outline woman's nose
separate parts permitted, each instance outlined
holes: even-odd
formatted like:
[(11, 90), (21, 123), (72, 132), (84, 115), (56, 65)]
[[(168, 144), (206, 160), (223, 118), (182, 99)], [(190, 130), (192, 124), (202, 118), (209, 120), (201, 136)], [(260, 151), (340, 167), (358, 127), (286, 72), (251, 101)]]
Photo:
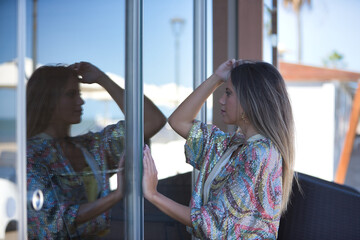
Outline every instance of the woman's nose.
[(222, 105), (226, 104), (225, 103), (224, 97), (225, 95), (224, 93), (220, 99), (219, 97), (219, 103)]
[(81, 105), (83, 105), (85, 103), (83, 99), (81, 99), (83, 98), (79, 96), (78, 100), (78, 104)]

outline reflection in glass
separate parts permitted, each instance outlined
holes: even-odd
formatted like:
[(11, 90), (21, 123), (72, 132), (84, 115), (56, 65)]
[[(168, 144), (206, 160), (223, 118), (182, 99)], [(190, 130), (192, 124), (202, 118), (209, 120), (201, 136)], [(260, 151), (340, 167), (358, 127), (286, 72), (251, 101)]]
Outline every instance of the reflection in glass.
[[(85, 61), (67, 66), (44, 66), (37, 69), (29, 79), (27, 86), (27, 181), (29, 195), (36, 191), (41, 190), (45, 199), (41, 209), (35, 210), (33, 206), (28, 205), (28, 239), (49, 238), (53, 239), (99, 237), (106, 235), (109, 231), (111, 217), (110, 209), (124, 197), (125, 131), (125, 124), (123, 120), (107, 126), (99, 132), (89, 132), (81, 135), (71, 136), (70, 129), (71, 125), (81, 123), (82, 109), (84, 102), (80, 94), (80, 83), (91, 84), (97, 83), (107, 91), (122, 111), (125, 91), (95, 66)], [(165, 123), (165, 117), (153, 103), (145, 97), (145, 138), (149, 138), (161, 129)], [(110, 176), (117, 174), (117, 189), (112, 192), (109, 180)]]
[[(193, 20), (193, 0), (175, 1), (159, 0), (161, 1), (144, 1), (144, 33), (143, 48), (144, 56), (143, 60), (144, 72), (144, 92), (162, 111), (168, 117), (193, 90)], [(184, 161), (184, 140), (167, 124), (160, 132), (151, 139), (151, 151), (157, 166), (159, 181), (158, 190), (165, 195), (172, 195), (173, 199), (186, 205), (189, 203), (191, 190), (191, 175), (192, 167)], [(185, 226), (168, 217), (154, 207), (149, 201), (144, 200), (144, 233), (145, 239), (188, 239), (192, 237), (186, 231)], [(159, 11), (159, 9), (166, 9), (166, 11)]]
[(0, 23), (0, 39), (1, 46), (0, 57), (0, 187), (1, 191), (0, 200), (0, 206), (2, 210), (0, 212), (0, 239), (9, 239), (18, 235), (19, 219), (18, 214), (22, 204), (19, 204), (20, 186), (17, 172), (20, 166), (17, 163), (17, 151), (20, 147), (17, 142), (16, 131), (18, 121), (17, 114), (18, 107), (16, 104), (19, 96), (17, 93), (17, 80), (19, 75), (16, 66), (10, 61), (16, 58), (19, 53), (17, 50), (17, 40), (22, 36), (16, 35), (17, 23), (21, 23), (23, 19), (17, 17), (18, 6), (16, 1), (5, 0), (0, 2)]
[[(99, 132), (91, 132), (78, 136), (70, 136), (70, 125), (81, 122), (83, 100), (80, 95), (79, 82), (88, 84), (97, 83), (103, 87), (112, 97), (122, 110), (123, 94), (124, 90), (113, 82), (107, 75), (90, 63), (81, 62), (68, 66), (44, 66), (37, 69), (30, 78), (27, 87), (27, 182), (29, 194), (40, 189), (44, 194), (44, 202), (42, 208), (37, 211), (30, 206), (28, 208), (28, 239), (43, 238), (60, 239), (78, 237), (85, 238), (91, 236), (103, 236), (109, 231), (110, 217), (110, 208), (123, 198), (123, 161), (125, 139), (124, 132), (124, 121), (107, 126)], [(117, 171), (118, 179), (117, 190), (110, 191), (109, 177)]]

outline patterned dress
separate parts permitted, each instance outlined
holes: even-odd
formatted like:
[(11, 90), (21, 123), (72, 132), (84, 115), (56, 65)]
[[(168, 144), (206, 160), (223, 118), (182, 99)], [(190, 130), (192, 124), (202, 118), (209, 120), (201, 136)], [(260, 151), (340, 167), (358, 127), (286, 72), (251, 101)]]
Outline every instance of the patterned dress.
[[(185, 144), (185, 152), (188, 163), (200, 171), (190, 201), (192, 227), (187, 230), (197, 238), (206, 239), (276, 239), (280, 218), (280, 210), (282, 195), (282, 158), (278, 150), (270, 140), (260, 135), (255, 135), (246, 141), (240, 133), (227, 134), (214, 126), (195, 121)], [(212, 183), (208, 195), (208, 201), (204, 200), (204, 185), (211, 172), (226, 150), (235, 145), (240, 145), (241, 149), (237, 155), (230, 158), (228, 162), (222, 167)]]
[[(79, 238), (86, 239), (94, 237), (104, 233), (109, 228), (110, 222), (110, 211), (106, 211), (97, 217), (83, 224), (77, 225), (75, 221), (80, 204), (88, 202), (87, 195), (85, 189), (83, 178), (80, 174), (75, 173), (69, 161), (65, 156), (58, 142), (53, 139), (46, 139), (36, 136), (28, 140), (27, 145), (27, 187), (29, 194), (37, 189), (42, 190), (44, 195), (44, 205), (40, 211), (36, 211), (32, 208), (28, 206), (28, 239), (68, 239), (68, 231), (74, 239)], [(116, 124), (107, 126), (100, 132), (94, 133), (90, 132), (80, 136), (69, 138), (74, 144), (85, 147), (95, 161), (96, 165), (99, 170), (97, 175), (99, 191), (99, 198), (103, 197), (109, 194), (110, 190), (108, 181), (109, 175), (106, 171), (110, 169), (115, 169), (124, 149), (125, 123), (121, 121)]]

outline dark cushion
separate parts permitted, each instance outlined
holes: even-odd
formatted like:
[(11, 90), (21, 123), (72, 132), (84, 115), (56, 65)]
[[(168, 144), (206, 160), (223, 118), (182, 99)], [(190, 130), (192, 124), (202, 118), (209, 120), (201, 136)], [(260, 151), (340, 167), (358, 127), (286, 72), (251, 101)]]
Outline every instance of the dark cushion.
[(348, 186), (341, 185), (303, 174), (297, 172), (300, 188), (294, 181), (293, 192), (287, 212), (281, 218), (278, 236), (278, 240), (301, 240), (319, 240), (323, 239), (330, 240), (360, 240), (360, 193), (355, 189)]

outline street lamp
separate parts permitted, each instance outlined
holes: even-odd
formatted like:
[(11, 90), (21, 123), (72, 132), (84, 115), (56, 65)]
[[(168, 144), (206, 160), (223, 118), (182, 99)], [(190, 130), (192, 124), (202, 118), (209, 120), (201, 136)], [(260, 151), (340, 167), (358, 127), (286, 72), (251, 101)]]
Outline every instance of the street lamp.
[(181, 18), (172, 18), (171, 20), (171, 24), (174, 36), (175, 36), (175, 62), (174, 60), (175, 66), (175, 81), (177, 96), (177, 102), (179, 105), (179, 100), (180, 94), (179, 95), (180, 78), (179, 80), (180, 72), (179, 74), (180, 54), (179, 50), (180, 48), (180, 36), (183, 30), (185, 22), (185, 20)]

